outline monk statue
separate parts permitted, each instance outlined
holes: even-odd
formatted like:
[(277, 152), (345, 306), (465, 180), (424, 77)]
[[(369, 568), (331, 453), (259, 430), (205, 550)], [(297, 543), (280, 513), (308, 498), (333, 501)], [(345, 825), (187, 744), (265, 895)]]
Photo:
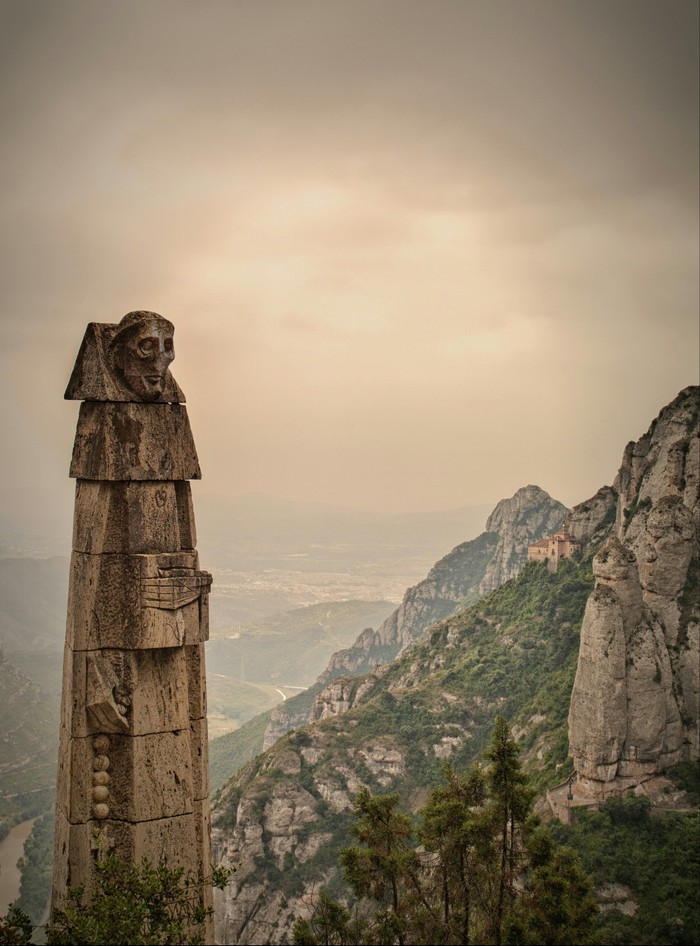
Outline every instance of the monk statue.
[[(173, 323), (151, 311), (133, 311), (116, 324), (89, 323), (64, 397), (82, 402), (69, 474), (77, 480), (64, 666), (56, 813), (56, 834), (52, 906), (60, 907), (68, 887), (93, 884), (95, 863), (111, 851), (130, 861), (162, 859), (201, 878), (210, 872), (210, 822), (204, 642), (208, 639), (208, 599), (212, 576), (199, 568), (190, 482), (201, 475), (182, 393), (169, 370), (175, 356)], [(203, 907), (211, 907), (211, 886), (200, 887)], [(211, 920), (206, 920), (203, 942), (213, 942)]]

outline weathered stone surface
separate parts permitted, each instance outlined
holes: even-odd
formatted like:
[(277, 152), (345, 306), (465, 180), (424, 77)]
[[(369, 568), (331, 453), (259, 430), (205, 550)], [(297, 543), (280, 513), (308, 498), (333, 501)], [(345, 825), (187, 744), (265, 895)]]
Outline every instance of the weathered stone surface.
[[(155, 650), (128, 650), (106, 649), (91, 651), (75, 651), (66, 646), (64, 678), (72, 680), (72, 694), (63, 700), (62, 723), (75, 738), (103, 732), (126, 732), (136, 735), (185, 729), (189, 726), (188, 701), (189, 686), (187, 661), (184, 649), (170, 648)], [(113, 705), (113, 715), (117, 714), (123, 723), (113, 727), (104, 725), (105, 716), (98, 716), (91, 708), (92, 688), (90, 667), (99, 669), (101, 678), (109, 684), (105, 697)]]
[(348, 711), (353, 705), (356, 691), (358, 687), (357, 681), (352, 678), (339, 678), (326, 686), (316, 697), (310, 716), (310, 722), (325, 719), (335, 715), (340, 715)]
[(696, 599), (699, 510), (698, 388), (688, 388), (666, 407), (640, 440), (627, 446), (613, 490), (618, 494), (614, 534), (593, 560), (596, 588), (590, 597), (581, 632), (581, 646), (569, 717), (570, 740), (581, 791), (596, 798), (634, 788), (686, 758), (697, 758), (700, 678), (700, 602)]
[(66, 730), (72, 735), (87, 735), (85, 704), (86, 682), (86, 661), (84, 651), (77, 654), (67, 642), (64, 647), (63, 674), (62, 679), (64, 683), (62, 694), (60, 720), (61, 731)]
[(108, 818), (133, 822), (172, 817), (193, 811), (194, 800), (189, 729), (181, 732), (153, 734), (139, 737), (112, 734), (109, 748), (104, 755), (96, 753), (92, 737), (70, 739), (70, 750), (60, 759), (59, 784), (69, 786), (69, 792), (60, 791), (57, 802), (71, 823), (85, 823), (95, 818), (93, 794), (95, 767), (109, 774), (107, 804)]
[(210, 789), (209, 774), (208, 740), (207, 719), (190, 720), (190, 742), (193, 795), (195, 800), (208, 799)]
[(188, 686), (188, 707), (190, 719), (197, 719), (207, 717), (206, 681), (205, 653), (203, 644), (197, 644), (184, 647), (187, 670)]
[(607, 883), (595, 889), (595, 894), (599, 911), (603, 913), (617, 911), (626, 916), (634, 916), (638, 909), (638, 904), (634, 898), (634, 892), (626, 885), (614, 883)]
[(70, 477), (91, 480), (126, 481), (176, 481), (202, 478), (185, 406), (175, 404), (120, 403), (88, 401), (81, 405), (70, 471)]
[[(207, 797), (194, 801), (194, 817), (196, 856), (194, 863), (203, 876), (209, 876), (211, 872), (211, 867), (213, 863), (211, 841), (211, 811), (209, 797)], [(207, 886), (200, 890), (202, 906), (206, 909), (213, 909), (213, 890), (211, 886)], [(213, 919), (209, 919), (208, 924), (210, 938), (213, 943)]]
[(603, 486), (588, 500), (575, 506), (566, 517), (562, 523), (561, 530), (571, 535), (582, 547), (603, 537), (604, 533), (615, 520), (618, 497), (617, 491), (612, 486)]
[(363, 758), (367, 767), (381, 785), (387, 787), (395, 777), (402, 775), (405, 770), (404, 759), (402, 754), (396, 750), (382, 745), (378, 745), (367, 751), (360, 750), (360, 754)]
[(673, 698), (673, 675), (662, 633), (645, 610), (636, 623), (625, 622), (624, 598), (606, 584), (598, 584), (588, 603), (581, 633), (581, 646), (569, 717), (570, 739), (580, 790), (594, 796), (604, 796), (633, 786), (656, 773), (660, 766), (668, 767), (680, 760), (683, 740), (678, 709)]
[(111, 798), (110, 803), (111, 817), (135, 822), (169, 818), (193, 811), (194, 796), (192, 774), (192, 763), (189, 728), (180, 732), (152, 734), (138, 737), (114, 736), (110, 752)]
[(499, 534), (499, 541), (496, 550), (486, 569), (486, 573), (480, 584), (480, 594), (484, 595), (518, 574), (527, 558), (527, 549), (530, 544), (555, 531), (569, 511), (566, 506), (554, 500), (538, 486), (530, 485), (518, 490), (513, 497), (500, 501), (486, 522), (486, 532)]
[[(59, 900), (67, 886), (85, 883), (89, 888), (94, 874), (94, 863), (101, 856), (115, 850), (127, 861), (140, 861), (144, 855), (152, 861), (162, 856), (172, 868), (182, 867), (199, 875), (200, 871), (207, 875), (211, 865), (210, 834), (210, 821), (207, 803), (201, 802), (195, 813), (133, 824), (128, 822), (111, 820), (71, 824), (62, 811), (57, 811), (56, 848), (59, 857), (54, 875), (54, 899)], [(212, 905), (211, 888), (204, 892), (203, 903), (205, 907)]]
[(124, 852), (123, 856), (130, 860), (139, 861), (144, 855), (152, 859), (162, 856), (171, 867), (182, 867), (199, 872), (201, 849), (198, 839), (197, 815), (193, 813), (134, 823), (126, 821), (109, 821), (105, 827), (113, 839), (115, 849)]
[[(69, 400), (115, 401), (113, 402), (144, 400), (140, 396), (130, 389), (116, 367), (110, 350), (119, 326), (115, 323), (89, 323), (86, 330), (64, 397)], [(165, 372), (163, 390), (151, 399), (161, 402), (185, 402), (185, 397), (169, 370)]]
[(283, 779), (270, 786), (269, 798), (261, 814), (255, 799), (242, 798), (238, 808), (236, 825), (232, 832), (223, 833), (215, 827), (212, 833), (214, 861), (229, 866), (239, 866), (223, 897), (215, 892), (217, 940), (221, 942), (251, 943), (280, 942), (280, 936), (304, 905), (291, 899), (284, 903), (270, 891), (269, 885), (255, 882), (256, 857), (264, 854), (273, 859), (280, 869), (291, 859), (292, 863), (302, 864), (310, 855), (303, 830), (317, 819), (317, 800), (293, 779)]
[(76, 486), (73, 550), (87, 553), (150, 553), (195, 549), (196, 539), (190, 486), (188, 482), (114, 482), (78, 479)]
[(130, 707), (133, 684), (118, 651), (111, 660), (109, 651), (98, 651), (87, 654), (86, 661), (85, 715), (86, 727), (90, 732), (103, 733), (129, 732), (130, 727), (127, 714)]
[(682, 591), (693, 554), (694, 523), (692, 513), (679, 496), (663, 496), (647, 513), (640, 516), (639, 522), (644, 525), (637, 533), (634, 545), (639, 563), (640, 579), (644, 591), (671, 599), (679, 596)]
[[(174, 357), (173, 325), (154, 312), (129, 312), (118, 325), (89, 325), (65, 397), (86, 400), (80, 411), (70, 473), (77, 481), (61, 717), (53, 907), (59, 906), (69, 883), (85, 882), (88, 892), (94, 880), (94, 862), (113, 849), (127, 861), (164, 859), (197, 875), (209, 872), (211, 860), (206, 697), (203, 642), (208, 638), (208, 595), (212, 576), (199, 569), (189, 478), (200, 478), (199, 466), (182, 395), (168, 368)], [(213, 941), (212, 921), (208, 918), (199, 932), (205, 942)], [(211, 890), (201, 893), (203, 906), (211, 905)]]
[(270, 837), (269, 848), (276, 861), (279, 868), (283, 866), (285, 854), (290, 853), (295, 845), (298, 831), (303, 825), (316, 821), (316, 800), (312, 795), (292, 782), (285, 781), (276, 784), (273, 789), (272, 798), (265, 807), (264, 814), (266, 829)]
[(56, 808), (55, 849), (52, 891), (52, 902), (59, 902), (68, 887), (83, 884), (89, 887), (93, 878), (96, 848), (92, 824), (71, 825), (66, 814), (61, 808)]
[(197, 552), (189, 551), (154, 555), (132, 555), (73, 553), (69, 591), (67, 641), (76, 650), (107, 648), (128, 648), (133, 649), (171, 647), (199, 643), (208, 638), (208, 612), (206, 599), (212, 576), (199, 570)]

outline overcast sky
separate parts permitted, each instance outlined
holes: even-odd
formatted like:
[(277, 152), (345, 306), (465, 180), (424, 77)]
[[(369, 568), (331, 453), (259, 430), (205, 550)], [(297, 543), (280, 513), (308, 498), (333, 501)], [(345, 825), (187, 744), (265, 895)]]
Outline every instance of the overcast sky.
[(1, 370), (3, 455), (0, 502), (22, 490), (65, 488), (78, 404), (61, 399), (87, 321), (114, 322), (136, 307), (157, 310), (176, 324), (174, 376), (185, 391), (207, 491), (235, 495), (255, 491), (290, 498), (387, 509), (426, 509), (494, 502), (533, 482), (570, 506), (615, 476), (626, 441), (640, 436), (663, 405), (698, 377), (698, 5), (695, 0), (226, 0), (0, 1)]

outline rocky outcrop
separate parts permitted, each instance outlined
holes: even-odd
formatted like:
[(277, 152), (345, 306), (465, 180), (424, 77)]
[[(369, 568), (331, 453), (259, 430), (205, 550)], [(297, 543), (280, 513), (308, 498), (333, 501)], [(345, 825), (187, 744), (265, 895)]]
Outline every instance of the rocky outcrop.
[(351, 647), (334, 653), (320, 680), (327, 681), (339, 675), (364, 673), (380, 663), (387, 663), (405, 648), (416, 642), (430, 625), (477, 599), (479, 595), (479, 585), (490, 560), (498, 548), (501, 540), (496, 533), (487, 531), (475, 539), (461, 544), (434, 565), (424, 580), (407, 590), (400, 605), (382, 624), (376, 631), (365, 630)]
[(334, 680), (319, 692), (310, 713), (309, 723), (325, 719), (331, 716), (340, 715), (346, 712), (372, 692), (381, 674), (381, 668), (377, 668), (375, 672), (360, 678), (347, 677)]
[(498, 543), (479, 586), (479, 595), (485, 595), (517, 575), (527, 560), (528, 546), (557, 530), (568, 511), (567, 507), (553, 499), (538, 486), (529, 485), (518, 490), (513, 497), (499, 502), (486, 523), (486, 532), (498, 534)]
[(563, 531), (569, 533), (584, 548), (592, 544), (598, 544), (610, 533), (616, 517), (618, 494), (616, 487), (602, 486), (593, 497), (575, 506), (565, 518), (561, 527)]
[(350, 811), (353, 798), (364, 784), (354, 771), (357, 766), (383, 788), (405, 772), (405, 757), (388, 741), (361, 749), (350, 748), (342, 758), (327, 759), (333, 745), (323, 732), (311, 729), (301, 746), (293, 747), (286, 739), (254, 762), (224, 789), (217, 803), (212, 842), (214, 861), (237, 870), (224, 892), (215, 892), (216, 942), (251, 944), (287, 942), (294, 918), (305, 913), (317, 881), (300, 882), (300, 867), (320, 855), (332, 836), (324, 827), (324, 816)]
[(319, 680), (326, 681), (341, 674), (366, 672), (379, 663), (386, 663), (421, 638), (429, 626), (477, 600), (481, 596), (518, 574), (526, 562), (528, 545), (557, 528), (569, 510), (536, 485), (520, 488), (511, 498), (500, 501), (487, 521), (486, 531), (477, 538), (459, 545), (435, 565), (424, 580), (407, 591), (399, 608), (386, 619), (377, 631), (365, 630), (351, 648), (335, 653)]
[(569, 717), (570, 738), (580, 792), (601, 797), (639, 785), (687, 758), (697, 758), (700, 684), (700, 604), (698, 600), (698, 531), (700, 454), (698, 432), (698, 388), (687, 388), (663, 411), (641, 439), (628, 445), (612, 491), (616, 494), (614, 533), (596, 555), (593, 564), (596, 585), (588, 602), (581, 632), (581, 646)]
[[(243, 796), (234, 813), (234, 826), (220, 822), (213, 832), (212, 841), (215, 861), (237, 869), (225, 893), (215, 892), (216, 942), (245, 944), (279, 942), (303, 907), (301, 900), (287, 896), (279, 884), (273, 890), (268, 875), (259, 867), (263, 863), (269, 864), (269, 871), (278, 875), (285, 867), (298, 866), (314, 853), (303, 842), (304, 827), (318, 820), (317, 800), (292, 778), (300, 772), (301, 761), (298, 755), (294, 765), (275, 766), (277, 758), (268, 763), (272, 769), (267, 778), (261, 778), (258, 794)], [(312, 843), (317, 847), (323, 843), (323, 834), (316, 833)]]
[[(511, 498), (500, 501), (487, 521), (487, 530), (475, 539), (461, 544), (436, 563), (424, 580), (406, 591), (400, 606), (377, 629), (365, 628), (351, 646), (335, 653), (313, 689), (313, 697), (319, 700), (319, 689), (341, 676), (366, 674), (379, 665), (386, 665), (407, 648), (420, 640), (430, 626), (474, 602), (500, 584), (516, 576), (526, 563), (528, 545), (555, 530), (569, 510), (539, 487), (531, 485), (520, 489)], [(310, 709), (309, 696), (301, 695), (274, 708), (264, 739), (264, 747), (268, 748), (287, 731), (319, 717), (317, 708)], [(327, 694), (321, 698), (323, 705), (331, 706), (335, 698)]]

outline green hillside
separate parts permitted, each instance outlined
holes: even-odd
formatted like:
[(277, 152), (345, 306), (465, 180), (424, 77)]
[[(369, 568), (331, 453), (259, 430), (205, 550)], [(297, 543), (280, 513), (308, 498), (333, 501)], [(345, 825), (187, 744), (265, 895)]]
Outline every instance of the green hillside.
[(209, 745), (209, 759), (211, 792), (215, 793), (231, 776), (231, 772), (237, 772), (242, 768), (255, 756), (262, 751), (264, 734), (270, 719), (270, 710), (254, 717), (235, 731), (212, 740)]
[[(348, 896), (338, 868), (339, 850), (351, 843), (349, 801), (362, 782), (375, 794), (397, 792), (402, 806), (415, 812), (426, 800), (428, 790), (440, 782), (443, 757), (459, 772), (483, 755), (498, 714), (508, 720), (522, 750), (523, 764), (539, 796), (569, 775), (567, 712), (577, 661), (580, 628), (586, 602), (593, 585), (592, 550), (583, 559), (562, 561), (554, 575), (542, 564), (529, 564), (522, 573), (464, 612), (432, 626), (426, 638), (388, 666), (364, 677), (347, 678), (343, 699), (357, 702), (346, 712), (288, 733), (267, 752), (257, 756), (219, 792), (214, 821), (222, 831), (242, 839), (252, 822), (262, 827), (262, 848), (246, 869), (260, 899), (244, 907), (250, 917), (263, 902), (299, 903), (322, 884), (335, 896)], [(633, 900), (644, 904), (637, 919), (614, 912), (599, 917), (596, 943), (695, 943), (700, 932), (694, 895), (697, 891), (697, 813), (650, 817), (640, 828), (638, 814), (611, 813), (605, 808), (599, 815), (582, 813), (575, 828), (561, 830), (561, 839), (578, 850), (597, 885), (628, 883)], [(314, 814), (292, 831), (283, 865), (271, 845), (268, 815), (276, 810), (272, 800), (286, 798)], [(244, 901), (249, 895), (244, 872), (237, 881)], [(663, 883), (653, 892), (654, 873), (663, 873)], [(665, 916), (662, 903), (667, 898), (673, 915)], [(238, 853), (245, 866), (245, 844)]]
[[(331, 811), (323, 795), (346, 791), (351, 773), (375, 792), (397, 791), (404, 805), (414, 810), (423, 802), (427, 789), (437, 784), (441, 775), (441, 759), (448, 756), (457, 770), (477, 759), (486, 747), (497, 715), (505, 715), (519, 734), (525, 764), (539, 792), (568, 776), (566, 716), (576, 666), (580, 624), (593, 581), (590, 555), (580, 562), (564, 561), (555, 575), (539, 564), (527, 565), (522, 574), (467, 610), (434, 626), (424, 640), (379, 672), (364, 678), (348, 678), (348, 685), (356, 690), (374, 677), (374, 689), (348, 712), (289, 733), (268, 752), (256, 758), (222, 790), (217, 812), (218, 825), (232, 828), (236, 822), (238, 802), (243, 794), (253, 797), (257, 809), (285, 777), (274, 758), (290, 749), (301, 757), (301, 772), (296, 781), (317, 800), (324, 830), (333, 836), (303, 867), (279, 874), (270, 855), (261, 859), (256, 870), (291, 894), (303, 882), (321, 881), (336, 862), (338, 849), (348, 842), (348, 812)], [(367, 754), (380, 746), (398, 753), (403, 761), (398, 775), (381, 780), (368, 764)], [(307, 762), (308, 748), (313, 746), (315, 762)]]

